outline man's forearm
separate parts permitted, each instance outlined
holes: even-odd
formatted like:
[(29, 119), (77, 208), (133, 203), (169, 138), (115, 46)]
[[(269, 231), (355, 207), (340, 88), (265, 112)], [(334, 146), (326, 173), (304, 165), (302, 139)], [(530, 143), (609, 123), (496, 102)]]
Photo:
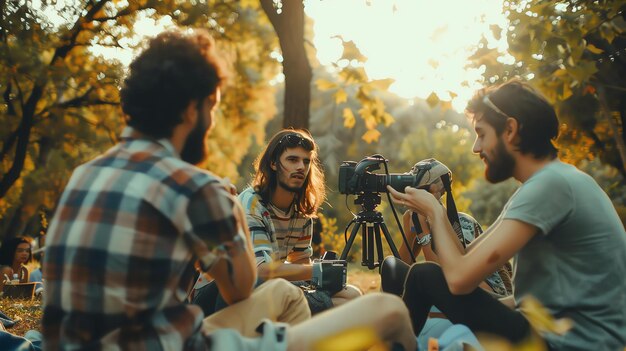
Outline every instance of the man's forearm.
[[(228, 304), (232, 304), (247, 298), (251, 295), (256, 279), (256, 272), (245, 252), (231, 258), (230, 262), (221, 259), (208, 274), (214, 279), (223, 298)], [(232, 268), (227, 267), (230, 264)]]
[[(232, 304), (247, 298), (251, 295), (257, 276), (257, 272), (255, 268), (255, 258), (250, 241), (246, 240), (243, 246), (238, 249), (234, 249), (231, 253), (229, 263), (225, 260), (220, 260), (208, 274), (214, 279), (223, 298), (228, 304)], [(232, 266), (229, 269), (228, 265)]]
[(443, 208), (435, 208), (428, 217), (429, 222), (435, 244), (436, 254), (443, 271), (448, 281), (454, 276), (452, 275), (457, 273), (459, 265), (458, 264), (462, 257), (463, 252), (458, 239), (454, 230), (450, 224)]
[(305, 280), (310, 280), (312, 277), (312, 266), (309, 264), (288, 264), (276, 262), (274, 263), (262, 263), (258, 268), (259, 277), (265, 280), (275, 278), (283, 278), (290, 281)]

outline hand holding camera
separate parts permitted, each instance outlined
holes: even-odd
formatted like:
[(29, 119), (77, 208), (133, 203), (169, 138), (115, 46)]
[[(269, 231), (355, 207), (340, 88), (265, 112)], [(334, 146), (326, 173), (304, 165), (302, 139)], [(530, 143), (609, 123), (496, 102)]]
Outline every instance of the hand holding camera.
[(314, 260), (313, 265), (313, 274), (311, 282), (316, 288), (326, 290), (333, 294), (344, 289), (346, 285), (347, 275), (347, 262), (344, 260), (337, 260), (337, 253), (328, 250), (321, 259)]

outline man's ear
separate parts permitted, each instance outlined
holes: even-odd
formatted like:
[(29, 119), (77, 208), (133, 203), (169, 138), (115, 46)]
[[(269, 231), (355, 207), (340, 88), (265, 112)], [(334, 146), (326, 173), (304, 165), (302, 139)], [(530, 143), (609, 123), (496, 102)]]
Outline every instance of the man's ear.
[(512, 143), (519, 139), (519, 124), (517, 120), (513, 118), (508, 118), (506, 122), (504, 133), (504, 138), (507, 142)]
[(277, 169), (276, 162), (272, 161), (270, 163), (270, 168), (275, 171), (277, 171)]
[(197, 124), (197, 119), (201, 117), (198, 115), (197, 102), (196, 100), (191, 100), (183, 112), (182, 120), (183, 119), (182, 123), (187, 126), (193, 127)]

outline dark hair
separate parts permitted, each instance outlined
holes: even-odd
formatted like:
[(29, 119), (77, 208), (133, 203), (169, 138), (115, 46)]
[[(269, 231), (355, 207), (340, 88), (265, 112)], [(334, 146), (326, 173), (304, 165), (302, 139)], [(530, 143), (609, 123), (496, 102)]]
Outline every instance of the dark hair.
[(215, 45), (211, 36), (204, 30), (192, 31), (167, 31), (150, 40), (147, 48), (131, 63), (128, 76), (124, 81), (121, 91), (121, 106), (127, 117), (127, 124), (150, 137), (157, 138), (170, 137), (175, 126), (182, 122), (182, 114), (192, 100), (199, 101), (215, 93), (224, 77), (222, 65), (214, 54)]
[(4, 240), (1, 245), (0, 249), (0, 265), (6, 265), (12, 267), (15, 256), (16, 250), (19, 245), (25, 243), (29, 245), (29, 256), (27, 262), (29, 262), (32, 258), (32, 253), (31, 251), (32, 247), (31, 242), (27, 239), (23, 237), (15, 237)]
[(309, 132), (305, 130), (288, 129), (284, 129), (273, 136), (264, 150), (257, 158), (254, 163), (255, 175), (252, 184), (253, 188), (262, 198), (265, 202), (269, 202), (272, 191), (276, 189), (277, 183), (277, 177), (276, 172), (271, 167), (272, 162), (277, 162), (286, 149), (301, 146), (308, 151), (312, 151), (310, 170), (299, 194), (297, 194), (298, 200), (298, 210), (302, 213), (308, 216), (314, 216), (321, 204), (325, 201), (326, 195), (325, 182), (324, 175), (318, 153), (318, 148)]
[[(553, 142), (557, 138), (559, 130), (559, 122), (554, 109), (544, 97), (527, 83), (514, 79), (500, 85), (480, 89), (469, 102), (466, 111), (470, 119), (475, 122), (479, 118), (483, 119), (494, 128), (498, 136), (502, 133), (506, 125), (507, 117), (516, 119), (519, 125), (518, 132), (521, 140), (517, 146), (519, 151), (524, 154), (530, 154), (537, 158), (549, 157), (555, 158), (558, 151)], [(496, 109), (489, 106), (489, 102), (494, 105)]]

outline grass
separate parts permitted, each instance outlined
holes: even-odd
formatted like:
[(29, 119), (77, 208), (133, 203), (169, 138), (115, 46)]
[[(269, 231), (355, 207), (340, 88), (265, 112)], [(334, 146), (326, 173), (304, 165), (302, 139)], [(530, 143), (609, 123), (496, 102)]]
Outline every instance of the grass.
[[(22, 336), (29, 330), (39, 330), (42, 313), (42, 300), (38, 298), (32, 300), (22, 299), (13, 299), (2, 297), (0, 300), (0, 311), (15, 320), (19, 320), (14, 327), (6, 329), (11, 333)], [(379, 292), (380, 278), (376, 270), (370, 271), (366, 270), (354, 269), (351, 265), (348, 277), (348, 283), (358, 287), (364, 293)]]
[(29, 330), (39, 330), (42, 313), (42, 303), (40, 297), (32, 300), (24, 299), (14, 299), (2, 297), (0, 300), (0, 310), (6, 315), (14, 320), (19, 321), (11, 328), (7, 328), (7, 331), (17, 335), (22, 336)]

